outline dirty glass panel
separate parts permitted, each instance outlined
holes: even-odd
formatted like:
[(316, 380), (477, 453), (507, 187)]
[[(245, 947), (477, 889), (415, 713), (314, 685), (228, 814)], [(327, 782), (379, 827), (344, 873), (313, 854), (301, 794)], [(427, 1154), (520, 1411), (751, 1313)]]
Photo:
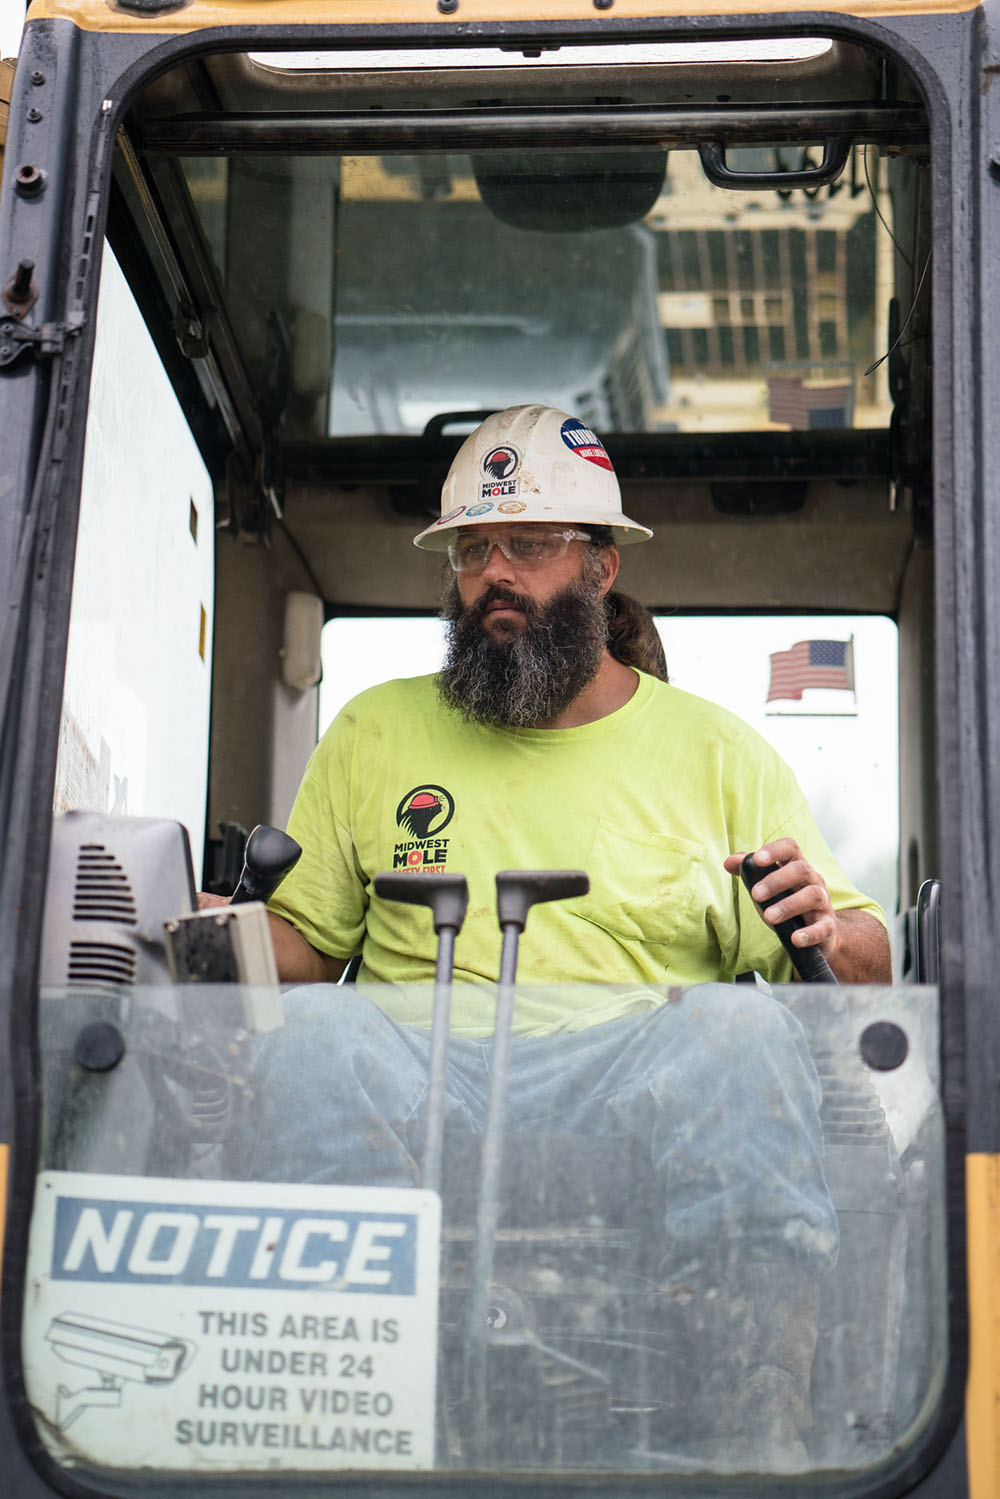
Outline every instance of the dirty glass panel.
[[(660, 152), (646, 148), (321, 157), (246, 156), (181, 162), (197, 217), (226, 291), (228, 310), (265, 409), (289, 436), (421, 433), (431, 421), (462, 411), (499, 408), (530, 398), (570, 410), (602, 431), (775, 431), (887, 426), (891, 409), (885, 368), (896, 234), (885, 166), (875, 149), (857, 146), (841, 178), (824, 187), (756, 190), (718, 188), (706, 179), (696, 150)], [(762, 145), (729, 151), (729, 168), (745, 173), (815, 167), (816, 148)]]
[[(687, 1079), (680, 1102), (627, 1097), (613, 1114), (581, 1109), (576, 1082), (600, 1064), (594, 1030), (556, 1032), (513, 1044), (501, 1129), (488, 1119), (487, 1081), (496, 1061), (488, 1032), (500, 991), (488, 985), (455, 999), (488, 1034), (450, 1041), (445, 1107), (429, 1119), (422, 1102), (399, 1129), (376, 1085), (372, 1049), (347, 1054), (348, 1017), (388, 1010), (427, 1022), (436, 998), (433, 985), (263, 989), (162, 983), (103, 993), (51, 987), (40, 998), (44, 1125), (23, 1329), (24, 1372), (45, 1444), (60, 1463), (116, 1485), (141, 1469), (147, 1491), (188, 1475), (372, 1472), (585, 1472), (613, 1474), (828, 1472), (831, 1492), (850, 1492), (855, 1478), (914, 1439), (932, 1417), (945, 1363), (943, 1168), (935, 989), (709, 986), (684, 991), (516, 988), (512, 996), (514, 1033), (544, 1017), (623, 1001), (638, 1029), (670, 1031), (667, 1055)], [(798, 1379), (796, 1431), (754, 1436), (725, 1421), (733, 1389), (767, 1363)], [(821, 1092), (822, 1170), (803, 1164), (803, 1144)], [(752, 1057), (782, 1052), (780, 1104)], [(404, 1052), (419, 1071), (427, 1066), (427, 1033), (411, 1033)], [(429, 1149), (441, 1128), (440, 1192), (428, 1188)], [(762, 1107), (771, 1117), (766, 1148), (758, 1125)]]
[(118, 262), (106, 245), (102, 266), (94, 364), (91, 383), (54, 800), (56, 812), (78, 809), (132, 816), (156, 812), (183, 819), (199, 855), (203, 843), (214, 605), (214, 506), (211, 479)]
[[(887, 426), (890, 410), (884, 363), (872, 368), (888, 348), (887, 309), (893, 286), (892, 212), (876, 150), (855, 146), (843, 177), (826, 188), (764, 191), (720, 190), (705, 180), (697, 153), (672, 153), (666, 192), (647, 220), (656, 234), (659, 270), (659, 313), (669, 351), (672, 389), (660, 419), (677, 431), (829, 429)], [(799, 148), (762, 146), (729, 151), (729, 168), (748, 173), (815, 165), (816, 154)]]

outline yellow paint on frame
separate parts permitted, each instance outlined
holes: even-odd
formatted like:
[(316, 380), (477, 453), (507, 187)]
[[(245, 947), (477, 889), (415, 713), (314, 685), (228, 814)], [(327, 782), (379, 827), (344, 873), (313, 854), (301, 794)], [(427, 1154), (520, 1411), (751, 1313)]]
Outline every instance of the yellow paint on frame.
[(8, 127), (10, 102), (16, 63), (14, 58), (7, 58), (0, 61), (0, 172), (2, 172), (4, 149)]
[(967, 1156), (966, 1169), (968, 1276), (970, 1339), (966, 1410), (969, 1499), (996, 1499), (1000, 1491), (1000, 1155), (974, 1154)]
[[(213, 27), (274, 24), (283, 26), (437, 24), (442, 27), (501, 22), (644, 19), (759, 14), (764, 7), (742, 0), (615, 0), (611, 10), (597, 12), (592, 0), (460, 0), (457, 9), (447, 17), (438, 10), (436, 0), (193, 0), (184, 7), (158, 15), (135, 15), (119, 9), (112, 0), (33, 0), (27, 19), (68, 18), (81, 29), (91, 31), (162, 34), (183, 33)], [(826, 0), (815, 10), (864, 18), (968, 12), (977, 8), (981, 0)], [(809, 14), (809, 9), (801, 0), (767, 0), (767, 14)]]

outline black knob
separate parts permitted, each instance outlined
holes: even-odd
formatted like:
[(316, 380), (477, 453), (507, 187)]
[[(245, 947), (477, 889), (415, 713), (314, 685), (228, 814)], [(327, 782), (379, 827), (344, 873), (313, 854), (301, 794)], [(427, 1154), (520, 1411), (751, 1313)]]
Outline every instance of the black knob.
[(859, 1047), (862, 1058), (871, 1069), (881, 1071), (893, 1071), (903, 1064), (908, 1054), (909, 1044), (905, 1031), (895, 1022), (878, 1021), (868, 1025), (860, 1036)]
[(120, 1063), (126, 1051), (124, 1038), (118, 1028), (109, 1021), (93, 1021), (82, 1027), (76, 1038), (74, 1046), (74, 1056), (79, 1065), (90, 1071), (99, 1072), (110, 1071)]
[(502, 929), (512, 925), (523, 931), (526, 923), (528, 910), (535, 904), (586, 894), (589, 889), (589, 878), (583, 870), (504, 870), (496, 874), (498, 922)]
[(374, 877), (374, 891), (380, 898), (407, 903), (430, 906), (435, 931), (440, 933), (443, 928), (453, 929), (456, 934), (461, 930), (468, 903), (468, 886), (465, 876), (460, 874), (417, 875), (405, 872), (385, 872)]
[(267, 900), (287, 873), (294, 867), (301, 854), (301, 846), (291, 837), (279, 829), (260, 824), (252, 830), (247, 840), (243, 868), (238, 885), (231, 898), (233, 904)]
[[(838, 982), (825, 957), (817, 947), (798, 948), (791, 940), (792, 933), (808, 924), (802, 916), (793, 916), (772, 928), (789, 956), (801, 980), (806, 983), (820, 982), (834, 984)], [(752, 891), (757, 882), (776, 871), (780, 865), (757, 866), (753, 854), (748, 854), (742, 861), (740, 874), (746, 888), (753, 900)], [(755, 903), (762, 912), (782, 898), (780, 894)]]

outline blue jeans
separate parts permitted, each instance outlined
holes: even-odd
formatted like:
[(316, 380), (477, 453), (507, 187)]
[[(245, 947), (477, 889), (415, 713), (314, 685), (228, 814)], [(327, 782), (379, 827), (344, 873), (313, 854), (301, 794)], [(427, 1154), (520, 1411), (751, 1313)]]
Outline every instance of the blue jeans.
[[(800, 1024), (780, 1002), (744, 985), (704, 984), (653, 1010), (575, 1032), (512, 1039), (505, 1130), (632, 1138), (646, 1151), (664, 1195), (665, 1251), (678, 1261), (713, 1244), (739, 1245), (740, 1258), (785, 1261), (790, 1257), (819, 1268), (836, 1262), (838, 1225), (824, 1177), (819, 1084)], [(420, 1185), (419, 1152), (424, 1134), (430, 1030), (396, 1023), (367, 998), (351, 989), (326, 986), (293, 991), (285, 996), (286, 1025), (261, 1039), (255, 1071), (253, 1115), (242, 1164), (250, 1179), (378, 1185)], [(491, 1039), (450, 1038), (445, 1117), (475, 1134), (482, 1130), (493, 1051)]]

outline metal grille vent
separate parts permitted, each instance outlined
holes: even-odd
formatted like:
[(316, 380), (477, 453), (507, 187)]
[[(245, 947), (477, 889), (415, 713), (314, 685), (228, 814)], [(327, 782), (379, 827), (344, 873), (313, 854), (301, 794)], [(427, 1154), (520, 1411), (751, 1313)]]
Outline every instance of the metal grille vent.
[(80, 847), (77, 865), (73, 912), (74, 920), (114, 922), (134, 926), (137, 920), (135, 900), (129, 879), (113, 854), (100, 844), (85, 844)]
[(92, 989), (107, 986), (117, 987), (124, 984), (134, 984), (136, 975), (136, 953), (130, 948), (119, 944), (77, 941), (70, 944), (67, 977), (69, 986), (82, 986)]
[(886, 1118), (870, 1077), (862, 1066), (852, 1067), (850, 1075), (844, 1075), (831, 1053), (818, 1051), (813, 1055), (822, 1090), (820, 1118), (827, 1144), (852, 1141), (881, 1140), (887, 1133)]

